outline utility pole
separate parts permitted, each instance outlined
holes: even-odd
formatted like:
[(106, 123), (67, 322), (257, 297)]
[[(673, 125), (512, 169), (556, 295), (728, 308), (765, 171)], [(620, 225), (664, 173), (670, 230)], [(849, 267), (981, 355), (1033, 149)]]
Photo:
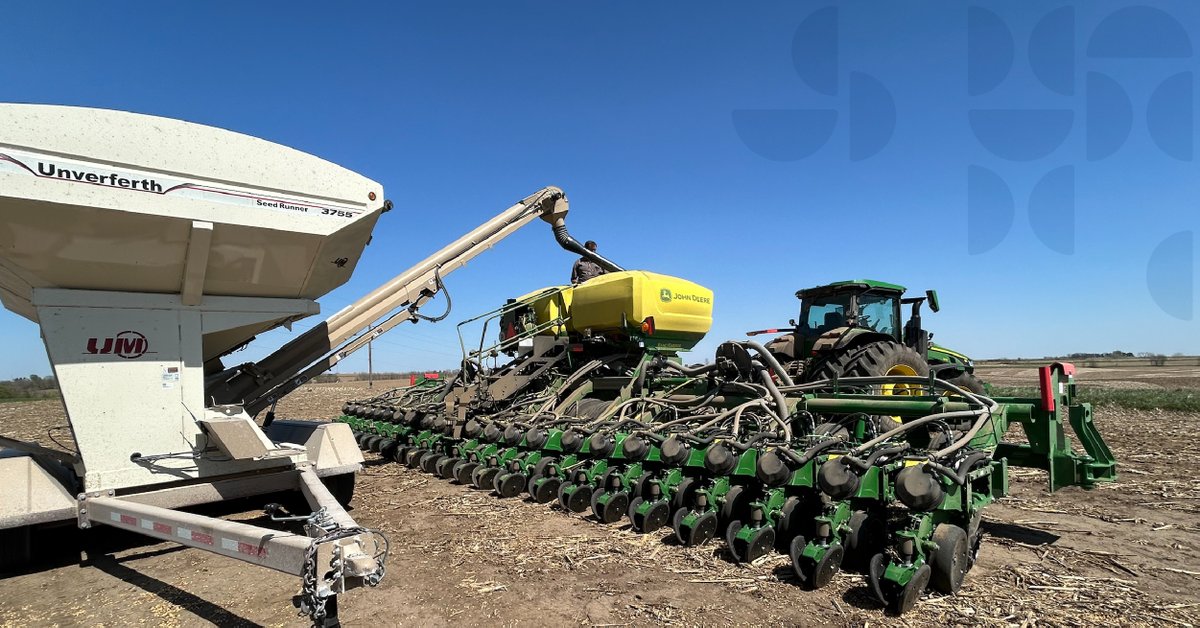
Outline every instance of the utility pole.
[[(373, 335), (371, 335), (371, 340), (368, 341), (368, 388), (373, 388)], [(368, 326), (368, 334), (372, 334), (373, 326)]]

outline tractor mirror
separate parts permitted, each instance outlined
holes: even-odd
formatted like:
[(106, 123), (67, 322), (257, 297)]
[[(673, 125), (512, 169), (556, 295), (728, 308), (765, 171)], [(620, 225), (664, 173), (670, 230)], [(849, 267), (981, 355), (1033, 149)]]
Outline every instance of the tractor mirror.
[(928, 302), (929, 307), (932, 312), (938, 312), (940, 309), (937, 293), (935, 290), (926, 290), (926, 298)]

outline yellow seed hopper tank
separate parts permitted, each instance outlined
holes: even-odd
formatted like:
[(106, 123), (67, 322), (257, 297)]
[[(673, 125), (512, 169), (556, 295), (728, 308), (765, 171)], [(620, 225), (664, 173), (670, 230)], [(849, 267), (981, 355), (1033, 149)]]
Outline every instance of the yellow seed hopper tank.
[(628, 333), (659, 349), (689, 350), (710, 330), (712, 322), (713, 292), (695, 283), (675, 277), (644, 271), (623, 271), (606, 274), (576, 286), (572, 294), (570, 325), (573, 330), (582, 333), (603, 334), (611, 332)]

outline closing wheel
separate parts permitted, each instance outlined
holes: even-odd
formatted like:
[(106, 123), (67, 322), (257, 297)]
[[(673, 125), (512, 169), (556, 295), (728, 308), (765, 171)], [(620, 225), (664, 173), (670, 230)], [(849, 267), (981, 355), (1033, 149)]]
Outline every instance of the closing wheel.
[(881, 552), (871, 557), (868, 563), (868, 568), (867, 573), (869, 586), (876, 599), (885, 606), (889, 603), (883, 589), (882, 577), (887, 565), (887, 559), (885, 554)]
[(719, 523), (728, 526), (731, 522), (745, 519), (748, 514), (750, 499), (749, 493), (741, 486), (733, 486), (728, 490), (723, 499), (719, 512)]
[(391, 458), (394, 461), (402, 464), (406, 462), (408, 453), (411, 451), (411, 445), (401, 443), (396, 449)]
[(687, 511), (678, 511), (674, 525), (677, 541), (686, 546), (697, 546), (706, 543), (715, 536), (718, 526), (718, 517), (716, 512), (706, 512), (688, 521)]
[(494, 482), (497, 475), (499, 475), (500, 469), (496, 467), (486, 467), (480, 466), (473, 471), (472, 476), (472, 483), (475, 488), (486, 490), (490, 490), (494, 488)]
[(388, 437), (382, 440), (379, 445), (379, 452), (382, 457), (386, 459), (391, 459), (400, 443), (396, 439)]
[(565, 505), (568, 510), (574, 513), (581, 513), (585, 511), (589, 508), (594, 491), (591, 486), (583, 485), (573, 485), (570, 490)]
[(776, 548), (779, 552), (785, 554), (789, 552), (791, 540), (801, 532), (798, 524), (800, 499), (796, 497), (788, 497), (782, 507), (777, 521)]
[(547, 478), (538, 478), (533, 483), (533, 488), (530, 492), (535, 502), (540, 503), (547, 503), (555, 499), (556, 495), (561, 484), (561, 480), (556, 477), (549, 477)]
[(507, 473), (498, 476), (495, 485), (497, 494), (503, 498), (509, 498), (519, 496), (526, 486), (527, 479), (523, 473)]
[(738, 562), (751, 562), (767, 554), (775, 544), (775, 530), (769, 526), (761, 527), (750, 532), (748, 539), (738, 538), (747, 535), (741, 522), (734, 522), (727, 528), (726, 537), (731, 553)]
[(461, 458), (454, 456), (446, 456), (439, 460), (436, 465), (435, 472), (441, 478), (449, 480), (454, 478), (454, 468), (461, 460)]
[(742, 523), (738, 521), (733, 521), (726, 526), (725, 536), (725, 540), (729, 550), (733, 557), (735, 562), (747, 562), (740, 553), (736, 538), (742, 527)]
[(802, 536), (797, 536), (791, 543), (789, 554), (792, 562), (793, 570), (804, 586), (811, 589), (816, 589), (826, 586), (833, 578), (839, 570), (844, 554), (844, 550), (841, 544), (835, 543), (828, 546), (821, 557), (815, 560), (803, 555), (807, 543)]
[(692, 502), (692, 497), (697, 489), (697, 484), (693, 478), (684, 478), (676, 487), (670, 498), (670, 506), (673, 512), (689, 508)]
[(859, 510), (853, 513), (848, 522), (849, 530), (844, 540), (845, 548), (845, 556), (843, 568), (857, 571), (865, 572), (872, 557), (885, 549), (888, 537), (885, 521), (882, 516), (873, 516), (868, 512)]
[(649, 492), (650, 482), (654, 479), (654, 474), (650, 472), (645, 472), (632, 484), (632, 493), (633, 497), (649, 496)]
[(551, 456), (544, 456), (537, 461), (533, 466), (531, 470), (531, 476), (545, 476), (547, 468), (551, 465), (556, 463), (557, 459)]
[(631, 504), (631, 519), (634, 531), (640, 533), (650, 533), (658, 530), (667, 524), (670, 517), (670, 507), (667, 501), (659, 499), (652, 503), (646, 510), (644, 514), (635, 512), (636, 508)]
[(427, 451), (414, 446), (408, 450), (405, 457), (404, 463), (411, 468), (418, 468), (420, 459)]
[(969, 558), (968, 571), (977, 562), (982, 543), (981, 510), (973, 515), (969, 525), (968, 536), (968, 558)]
[(565, 509), (569, 510), (569, 504), (571, 491), (573, 484), (569, 482), (562, 482), (557, 491), (557, 497), (560, 505)]
[(357, 440), (358, 444), (361, 450), (367, 451), (368, 447), (367, 443), (373, 434), (366, 432), (362, 432), (358, 434)]
[(379, 445), (384, 439), (384, 437), (380, 435), (371, 435), (367, 440), (367, 449), (373, 452), (379, 453)]
[(890, 611), (898, 615), (911, 610), (924, 592), (931, 580), (931, 567), (927, 564), (923, 564), (915, 572), (909, 582), (900, 589), (889, 602), (888, 607)]
[[(639, 506), (644, 502), (643, 498), (639, 497), (634, 497), (631, 501), (628, 508), (627, 514), (628, 518), (632, 521), (634, 520), (636, 512)], [(634, 528), (635, 531), (639, 531), (636, 526)]]
[(601, 504), (601, 511), (594, 514), (604, 523), (609, 524), (615, 523), (624, 518), (629, 507), (630, 501), (628, 493), (624, 492), (611, 493), (605, 503)]
[(591, 511), (599, 518), (598, 512), (600, 508), (599, 500), (605, 491), (602, 487), (593, 491), (589, 500), (589, 504)]
[(684, 544), (684, 539), (680, 532), (683, 518), (687, 515), (688, 511), (685, 509), (675, 509), (671, 516), (671, 527), (674, 532), (675, 539), (681, 544)]
[(432, 474), (435, 473), (437, 462), (444, 458), (444, 455), (436, 452), (428, 452), (420, 458), (419, 464), (422, 471)]
[(933, 532), (932, 539), (939, 547), (932, 555), (930, 585), (937, 591), (947, 594), (954, 594), (959, 590), (970, 563), (967, 534), (963, 529), (955, 525), (942, 523), (938, 525)]
[(478, 463), (467, 461), (462, 461), (455, 465), (453, 471), (454, 477), (458, 483), (465, 485), (472, 483), (472, 472), (479, 467)]

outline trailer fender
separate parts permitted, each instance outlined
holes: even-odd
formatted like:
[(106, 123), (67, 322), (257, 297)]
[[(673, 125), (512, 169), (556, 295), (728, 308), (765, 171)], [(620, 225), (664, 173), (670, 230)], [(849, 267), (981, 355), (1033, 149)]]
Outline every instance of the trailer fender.
[(276, 420), (267, 428), (267, 436), (274, 442), (301, 444), (306, 448), (308, 461), (312, 463), (318, 476), (326, 476), (358, 472), (365, 460), (349, 425), (342, 423), (322, 423), (310, 421), (288, 420)]
[(14, 450), (0, 449), (0, 529), (59, 521), (76, 519), (76, 502), (74, 494), (49, 470), (32, 455)]

